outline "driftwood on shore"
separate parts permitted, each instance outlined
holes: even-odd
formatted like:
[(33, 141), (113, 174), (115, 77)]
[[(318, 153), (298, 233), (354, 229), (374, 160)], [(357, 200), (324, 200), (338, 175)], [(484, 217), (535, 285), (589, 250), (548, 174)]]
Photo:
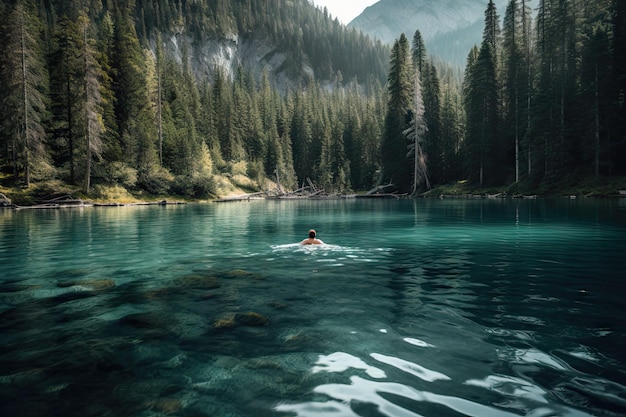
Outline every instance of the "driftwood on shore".
[(0, 193), (0, 207), (13, 207), (13, 205), (11, 201), (7, 196), (2, 193)]
[(259, 192), (247, 194), (230, 196), (225, 197), (215, 200), (215, 202), (221, 203), (225, 202), (229, 202), (246, 201), (264, 199), (268, 192), (264, 191), (263, 192)]
[(377, 186), (362, 195), (357, 195), (358, 198), (393, 198), (398, 199), (405, 198), (409, 195), (405, 194), (399, 194), (396, 192), (397, 188), (395, 185), (390, 183), (391, 184), (386, 184)]
[(281, 187), (276, 187), (275, 189), (261, 192), (226, 197), (216, 200), (216, 202), (232, 202), (258, 200), (264, 199), (275, 200), (300, 200), (305, 199), (322, 200), (341, 199), (364, 198), (392, 198), (397, 199), (406, 198), (408, 194), (399, 194), (395, 192), (396, 186), (392, 184), (378, 186), (364, 194), (356, 194), (330, 193), (314, 184), (308, 177), (303, 186), (295, 190), (287, 192), (283, 191)]

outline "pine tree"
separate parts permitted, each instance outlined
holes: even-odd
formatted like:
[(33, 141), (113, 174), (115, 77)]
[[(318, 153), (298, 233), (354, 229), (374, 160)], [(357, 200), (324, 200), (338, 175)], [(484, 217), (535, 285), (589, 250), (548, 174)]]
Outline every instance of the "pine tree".
[(513, 148), (515, 173), (515, 181), (520, 182), (522, 154), (521, 150), (522, 140), (527, 134), (529, 116), (528, 105), (530, 98), (530, 41), (528, 29), (530, 25), (530, 15), (525, 0), (511, 0), (506, 10), (504, 21), (502, 52), (503, 58), (503, 120), (505, 124), (502, 130), (507, 136), (512, 135), (506, 150)]
[[(606, 30), (601, 26), (597, 26), (593, 30), (583, 52), (581, 68), (581, 83), (580, 106), (589, 109), (589, 104), (593, 103), (591, 107), (592, 111), (583, 111), (578, 121), (585, 124), (578, 130), (581, 137), (580, 161), (595, 177), (599, 177), (601, 172), (601, 152), (603, 148), (603, 138), (609, 130), (610, 101), (610, 83), (611, 79), (610, 68), (610, 42)], [(608, 154), (605, 147), (604, 154)]]
[(412, 154), (413, 164), (413, 182), (411, 195), (416, 195), (419, 187), (423, 184), (430, 189), (430, 182), (428, 174), (428, 166), (426, 156), (423, 150), (423, 144), (424, 136), (428, 129), (425, 119), (425, 109), (422, 94), (421, 78), (419, 68), (415, 68), (414, 82), (413, 113), (413, 118), (411, 122), (410, 127), (403, 132), (410, 142), (409, 149), (409, 155)]
[(116, 116), (126, 163), (140, 171), (143, 175), (151, 170), (158, 158), (155, 141), (156, 135), (156, 124), (153, 113), (148, 105), (147, 82), (146, 77), (147, 71), (145, 57), (135, 30), (135, 25), (132, 19), (135, 11), (135, 0), (127, 1), (117, 0), (115, 4), (114, 23), (115, 32), (112, 64), (115, 70), (115, 77), (114, 81), (116, 101)]
[(494, 51), (497, 51), (500, 35), (499, 17), (497, 13), (496, 5), (494, 4), (493, 0), (489, 0), (487, 8), (485, 12), (485, 24), (483, 34), (483, 41), (490, 45)]
[(472, 100), (475, 105), (468, 115), (468, 133), (471, 137), (470, 173), (482, 186), (486, 183), (485, 175), (491, 175), (489, 182), (493, 183), (495, 174), (493, 165), (496, 161), (494, 157), (497, 151), (498, 105), (495, 52), (489, 42), (483, 42), (475, 65), (472, 72), (471, 78), (473, 85), (472, 92), (474, 96)]
[(97, 42), (97, 61), (102, 70), (100, 79), (101, 91), (101, 102), (100, 104), (104, 125), (102, 164), (105, 166), (112, 163), (121, 161), (123, 158), (123, 154), (119, 135), (119, 131), (115, 114), (115, 104), (116, 100), (114, 88), (114, 82), (115, 70), (112, 65), (111, 58), (114, 54), (114, 32), (113, 19), (110, 12), (106, 11), (98, 25)]
[(440, 113), (441, 109), (440, 98), (440, 83), (436, 67), (428, 58), (426, 48), (421, 35), (418, 29), (414, 35), (412, 48), (413, 64), (420, 75), (420, 98), (423, 102), (424, 108), (424, 118), (426, 125), (426, 130), (425, 135), (419, 139), (423, 141), (423, 150), (428, 156), (429, 164), (430, 178), (440, 182), (442, 176), (443, 162), (443, 152), (441, 144), (441, 124)]
[(421, 73), (422, 85), (422, 94), (425, 112), (424, 117), (427, 127), (427, 131), (424, 136), (424, 152), (428, 155), (429, 177), (438, 183), (442, 183), (443, 173), (443, 152), (441, 129), (441, 86), (436, 66), (430, 61), (424, 68), (424, 72)]
[(581, 24), (581, 44), (580, 84), (576, 110), (578, 127), (576, 129), (579, 140), (575, 155), (577, 165), (597, 178), (603, 173), (610, 174), (610, 156), (611, 118), (613, 99), (611, 53), (611, 44), (609, 36), (611, 26), (610, 7), (611, 0), (602, 0), (589, 4), (585, 4), (582, 12), (583, 20)]
[(465, 128), (465, 123), (462, 98), (457, 84), (450, 73), (446, 73), (443, 78), (442, 87), (441, 126), (442, 149), (443, 153), (442, 170), (442, 175), (441, 182), (445, 183), (455, 179), (462, 178), (462, 172), (459, 168), (460, 164), (459, 159), (459, 151), (464, 138)]
[(288, 134), (292, 141), (293, 163), (298, 183), (302, 183), (313, 174), (313, 168), (314, 164), (313, 155), (311, 148), (313, 140), (313, 133), (311, 123), (311, 110), (304, 96), (303, 92), (295, 91), (292, 97), (292, 103), (290, 111), (291, 115), (291, 121)]
[(156, 82), (154, 94), (152, 94), (155, 107), (157, 124), (158, 142), (159, 164), (163, 166), (163, 76), (164, 58), (162, 37), (160, 32), (157, 32), (156, 36), (155, 59), (155, 70)]
[(44, 148), (45, 136), (44, 121), (47, 115), (46, 98), (46, 88), (47, 72), (42, 60), (41, 44), (39, 40), (40, 22), (30, 8), (29, 2), (19, 0), (9, 14), (6, 22), (4, 48), (2, 59), (3, 78), (7, 89), (3, 103), (6, 119), (5, 126), (8, 131), (6, 136), (10, 137), (9, 146), (16, 182), (21, 168), (25, 184), (29, 187), (31, 180), (31, 174), (38, 161), (45, 158)]
[[(616, 137), (615, 142), (622, 144), (626, 143), (626, 2), (622, 0), (613, 0), (612, 9), (612, 31), (613, 35), (612, 39), (611, 48), (613, 64), (613, 91), (614, 109), (612, 114), (613, 120), (613, 132)], [(626, 169), (623, 165), (620, 173), (625, 173)], [(622, 163), (626, 161), (626, 158), (621, 158)]]
[(82, 33), (81, 58), (83, 64), (82, 73), (82, 97), (81, 97), (83, 133), (85, 141), (84, 146), (84, 189), (87, 194), (90, 190), (92, 169), (92, 158), (96, 157), (100, 159), (102, 152), (102, 136), (104, 131), (104, 127), (100, 105), (102, 101), (100, 91), (101, 87), (100, 82), (102, 75), (102, 70), (96, 60), (96, 52), (92, 40), (88, 36), (88, 31), (90, 23), (88, 18), (84, 15), (79, 17), (79, 26)]
[(330, 169), (332, 173), (332, 184), (335, 190), (342, 191), (346, 190), (350, 188), (350, 165), (345, 152), (345, 143), (344, 139), (345, 125), (340, 121), (336, 111), (331, 111), (330, 115), (332, 128), (331, 133), (331, 141), (330, 152), (331, 156), (330, 161)]
[(217, 138), (216, 146), (219, 146), (219, 150), (224, 160), (229, 161), (233, 159), (234, 151), (234, 145), (231, 143), (228, 122), (230, 118), (232, 103), (232, 90), (228, 85), (225, 73), (221, 70), (217, 69), (215, 72), (211, 95), (212, 99), (211, 112), (212, 122)]
[(405, 137), (403, 133), (409, 126), (411, 121), (413, 85), (411, 60), (408, 40), (403, 33), (394, 44), (391, 54), (388, 81), (388, 103), (381, 145), (382, 176), (381, 181), (396, 185), (401, 192), (410, 192), (411, 184), (411, 169), (406, 156), (407, 150)]
[(467, 137), (465, 143), (465, 151), (464, 160), (469, 178), (483, 185), (488, 175), (489, 182), (497, 182), (497, 169), (494, 165), (499, 156), (498, 152), (499, 148), (497, 129), (498, 129), (498, 106), (497, 53), (496, 49), (498, 40), (499, 28), (494, 4), (491, 0), (485, 13), (485, 29), (480, 50), (474, 49), (468, 58), (464, 88), (465, 104), (467, 115)]
[(427, 62), (427, 53), (425, 45), (420, 31), (416, 30), (413, 38), (412, 49), (413, 64), (421, 74), (424, 72), (425, 66)]
[(79, 27), (77, 23), (65, 15), (59, 22), (55, 35), (56, 48), (51, 57), (51, 98), (53, 118), (53, 141), (52, 146), (55, 151), (56, 163), (62, 165), (69, 164), (69, 181), (73, 184), (77, 183), (77, 149), (79, 145), (80, 128), (78, 120), (81, 107), (81, 89), (83, 85), (79, 80), (84, 67), (80, 59), (82, 41)]

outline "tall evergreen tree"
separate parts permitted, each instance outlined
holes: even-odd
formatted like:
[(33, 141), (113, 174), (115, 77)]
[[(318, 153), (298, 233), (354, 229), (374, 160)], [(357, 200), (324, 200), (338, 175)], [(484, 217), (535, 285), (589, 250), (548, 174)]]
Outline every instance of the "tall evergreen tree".
[(116, 116), (125, 157), (126, 163), (143, 173), (147, 173), (157, 161), (158, 155), (155, 142), (156, 136), (156, 124), (149, 105), (146, 76), (147, 72), (145, 56), (137, 36), (133, 19), (135, 8), (135, 0), (127, 1), (117, 0), (114, 4), (114, 26), (115, 30), (114, 47), (115, 47), (112, 64), (115, 69)]
[(474, 61), (468, 64), (465, 95), (467, 114), (467, 130), (465, 162), (468, 170), (469, 178), (483, 185), (486, 180), (485, 176), (489, 175), (488, 182), (493, 183), (498, 181), (497, 169), (494, 165), (499, 156), (500, 143), (498, 143), (498, 122), (499, 108), (497, 72), (497, 35), (500, 31), (494, 4), (491, 0), (485, 14), (485, 29), (481, 47)]
[(297, 180), (301, 184), (314, 173), (313, 166), (314, 166), (313, 153), (311, 149), (313, 140), (311, 108), (305, 98), (303, 92), (295, 91), (292, 97), (292, 104), (290, 110), (291, 115), (290, 120), (290, 126), (288, 134), (292, 142), (293, 158), (293, 162)]
[(350, 188), (350, 164), (345, 152), (345, 143), (344, 139), (345, 127), (334, 110), (331, 113), (331, 124), (332, 128), (331, 135), (332, 139), (330, 149), (330, 169), (332, 173), (332, 185), (337, 190), (345, 190)]
[(528, 29), (530, 25), (530, 14), (526, 4), (526, 0), (510, 0), (505, 13), (502, 50), (503, 60), (503, 127), (502, 132), (509, 142), (506, 147), (507, 153), (512, 149), (516, 182), (520, 182), (522, 154), (521, 147), (528, 128), (528, 102), (530, 98), (529, 86), (530, 82), (530, 42)]
[(424, 136), (419, 139), (423, 142), (423, 150), (427, 156), (428, 154), (430, 178), (438, 182), (442, 180), (443, 174), (443, 151), (441, 141), (441, 124), (440, 113), (441, 109), (440, 98), (440, 83), (436, 67), (428, 58), (427, 51), (420, 32), (417, 30), (414, 35), (412, 48), (413, 64), (416, 69), (419, 73), (420, 87), (420, 99), (423, 103), (424, 109), (424, 120), (426, 124), (426, 131)]
[(582, 172), (591, 173), (596, 177), (610, 172), (610, 139), (612, 135), (612, 111), (613, 101), (611, 44), (609, 36), (611, 28), (611, 0), (601, 0), (597, 2), (581, 5), (585, 9), (581, 12), (582, 20), (580, 26), (581, 58), (579, 74), (579, 96), (576, 102), (576, 135), (573, 136), (578, 139), (574, 153), (575, 162)]
[(458, 168), (460, 167), (459, 154), (465, 133), (465, 121), (463, 107), (462, 96), (460, 91), (456, 82), (449, 73), (444, 74), (442, 85), (441, 116), (442, 160), (442, 173), (441, 182), (445, 183), (462, 177), (462, 171)]
[[(613, 63), (613, 85), (614, 93), (613, 98), (614, 102), (613, 121), (613, 132), (616, 137), (614, 141), (618, 143), (619, 149), (626, 149), (626, 2), (622, 0), (613, 0), (612, 9), (612, 39), (611, 48)], [(620, 157), (622, 164), (626, 165), (626, 157)], [(626, 173), (626, 168), (622, 165), (620, 174)], [(616, 159), (612, 151), (611, 158)], [(615, 161), (612, 161), (611, 166), (615, 165)]]
[(70, 183), (77, 183), (77, 149), (79, 145), (80, 126), (78, 120), (81, 107), (81, 89), (83, 85), (79, 80), (84, 67), (80, 59), (82, 42), (79, 25), (66, 15), (61, 18), (54, 35), (56, 48), (51, 57), (51, 107), (53, 115), (53, 141), (51, 146), (55, 153), (55, 162), (61, 166), (68, 165)]
[(499, 17), (497, 13), (497, 9), (495, 4), (493, 0), (489, 0), (487, 8), (485, 12), (485, 24), (483, 32), (483, 42), (487, 43), (496, 51), (498, 47), (500, 34), (500, 30)]
[(104, 125), (103, 146), (103, 158), (102, 165), (106, 166), (112, 163), (121, 161), (123, 157), (121, 144), (119, 138), (119, 131), (115, 111), (116, 98), (114, 88), (115, 69), (112, 65), (111, 59), (114, 54), (114, 34), (115, 32), (111, 12), (105, 11), (98, 25), (97, 42), (98, 63), (102, 69), (100, 81), (101, 87), (101, 101), (100, 105), (102, 112)]
[(90, 21), (85, 15), (79, 16), (79, 26), (82, 33), (81, 55), (82, 65), (82, 98), (81, 102), (82, 110), (82, 118), (84, 142), (84, 180), (83, 184), (85, 192), (89, 193), (91, 184), (92, 166), (92, 158), (96, 157), (100, 159), (102, 152), (102, 138), (104, 131), (104, 126), (101, 107), (101, 87), (100, 80), (102, 76), (102, 70), (99, 64), (96, 60), (95, 42), (88, 36)]
[(571, 142), (566, 144), (569, 114), (568, 107), (573, 104), (576, 64), (570, 60), (575, 54), (573, 37), (575, 20), (569, 0), (540, 0), (537, 19), (537, 41), (539, 69), (539, 93), (534, 107), (535, 129), (534, 135), (538, 143), (535, 147), (538, 151), (534, 158), (536, 167), (534, 175), (537, 180), (555, 182), (565, 174), (571, 155)]
[(394, 183), (401, 192), (409, 192), (411, 188), (411, 167), (406, 156), (407, 152), (407, 142), (403, 132), (409, 127), (412, 117), (413, 72), (408, 40), (403, 33), (394, 44), (391, 54), (388, 81), (388, 103), (384, 126), (384, 130), (381, 143), (381, 164), (382, 175), (381, 182)]
[[(588, 172), (592, 172), (594, 176), (599, 177), (601, 172), (601, 154), (608, 155), (606, 144), (610, 125), (611, 89), (610, 43), (607, 31), (602, 26), (598, 26), (593, 29), (583, 51), (581, 67), (581, 76), (580, 109), (585, 108), (585, 111), (581, 112), (578, 122), (580, 127), (578, 130), (581, 137), (580, 148), (577, 153), (580, 160), (580, 164)], [(592, 102), (591, 112), (588, 108)]]
[[(494, 149), (497, 138), (497, 125), (498, 121), (497, 110), (498, 105), (495, 58), (494, 50), (488, 42), (483, 42), (477, 59), (471, 69), (467, 102), (467, 129), (466, 148), (468, 152), (465, 156), (465, 161), (468, 171), (469, 178), (481, 184), (485, 184), (485, 175), (492, 174)], [(495, 181), (492, 176), (490, 182)]]
[(427, 127), (424, 137), (424, 152), (428, 155), (429, 169), (429, 177), (438, 183), (442, 183), (444, 177), (443, 170), (443, 163), (444, 153), (441, 132), (441, 86), (436, 66), (431, 61), (424, 66), (424, 71), (421, 75), (422, 94), (425, 112), (424, 117)]
[(44, 148), (45, 136), (44, 121), (47, 116), (46, 98), (47, 80), (47, 71), (42, 59), (43, 56), (40, 41), (41, 24), (33, 10), (30, 2), (19, 0), (9, 14), (4, 31), (4, 52), (2, 56), (2, 74), (7, 89), (3, 102), (5, 118), (4, 128), (7, 130), (3, 136), (7, 137), (16, 181), (20, 171), (23, 171), (25, 185), (30, 186), (32, 169), (45, 157)]
[(412, 183), (411, 195), (416, 195), (419, 188), (423, 185), (430, 189), (430, 182), (428, 174), (428, 168), (427, 157), (423, 149), (424, 135), (428, 129), (425, 117), (425, 108), (422, 96), (422, 90), (420, 73), (419, 68), (415, 68), (414, 78), (413, 117), (409, 126), (404, 132), (410, 142), (409, 149), (409, 155), (412, 155), (413, 164)]

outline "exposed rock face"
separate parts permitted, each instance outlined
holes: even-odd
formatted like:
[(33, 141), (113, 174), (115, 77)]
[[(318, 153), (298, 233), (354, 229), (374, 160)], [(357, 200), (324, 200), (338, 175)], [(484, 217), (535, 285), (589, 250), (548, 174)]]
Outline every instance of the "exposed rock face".
[[(184, 55), (183, 51), (186, 45), (192, 71), (198, 80), (214, 81), (216, 69), (220, 71), (228, 78), (232, 80), (241, 65), (247, 72), (251, 70), (257, 80), (261, 79), (262, 73), (266, 71), (276, 86), (285, 86), (296, 85), (300, 78), (290, 73), (291, 67), (288, 54), (283, 51), (261, 36), (251, 36), (241, 37), (237, 34), (231, 34), (218, 38), (206, 38), (198, 41), (183, 33), (163, 37), (163, 47), (166, 54), (175, 59), (180, 65)], [(300, 76), (313, 77), (313, 71), (311, 67), (305, 65)], [(152, 44), (152, 49), (155, 50), (154, 38)]]

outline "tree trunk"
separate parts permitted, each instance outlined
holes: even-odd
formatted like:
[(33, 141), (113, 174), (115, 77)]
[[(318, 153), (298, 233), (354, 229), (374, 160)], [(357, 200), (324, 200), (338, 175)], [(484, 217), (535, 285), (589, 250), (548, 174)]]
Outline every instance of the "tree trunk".
[(23, 123), (21, 133), (23, 135), (22, 142), (24, 150), (24, 164), (25, 174), (24, 172), (26, 187), (30, 186), (30, 172), (29, 149), (28, 127), (29, 123), (28, 118), (28, 102), (27, 79), (26, 56), (24, 11), (20, 7), (19, 13), (20, 43), (22, 82), (22, 89), (23, 94), (22, 98), (23, 112)]
[(594, 157), (595, 173), (596, 179), (600, 174), (600, 156), (599, 158), (600, 150), (600, 114), (599, 103), (599, 87), (598, 64), (596, 61), (595, 68), (595, 97), (594, 101), (595, 125)]

